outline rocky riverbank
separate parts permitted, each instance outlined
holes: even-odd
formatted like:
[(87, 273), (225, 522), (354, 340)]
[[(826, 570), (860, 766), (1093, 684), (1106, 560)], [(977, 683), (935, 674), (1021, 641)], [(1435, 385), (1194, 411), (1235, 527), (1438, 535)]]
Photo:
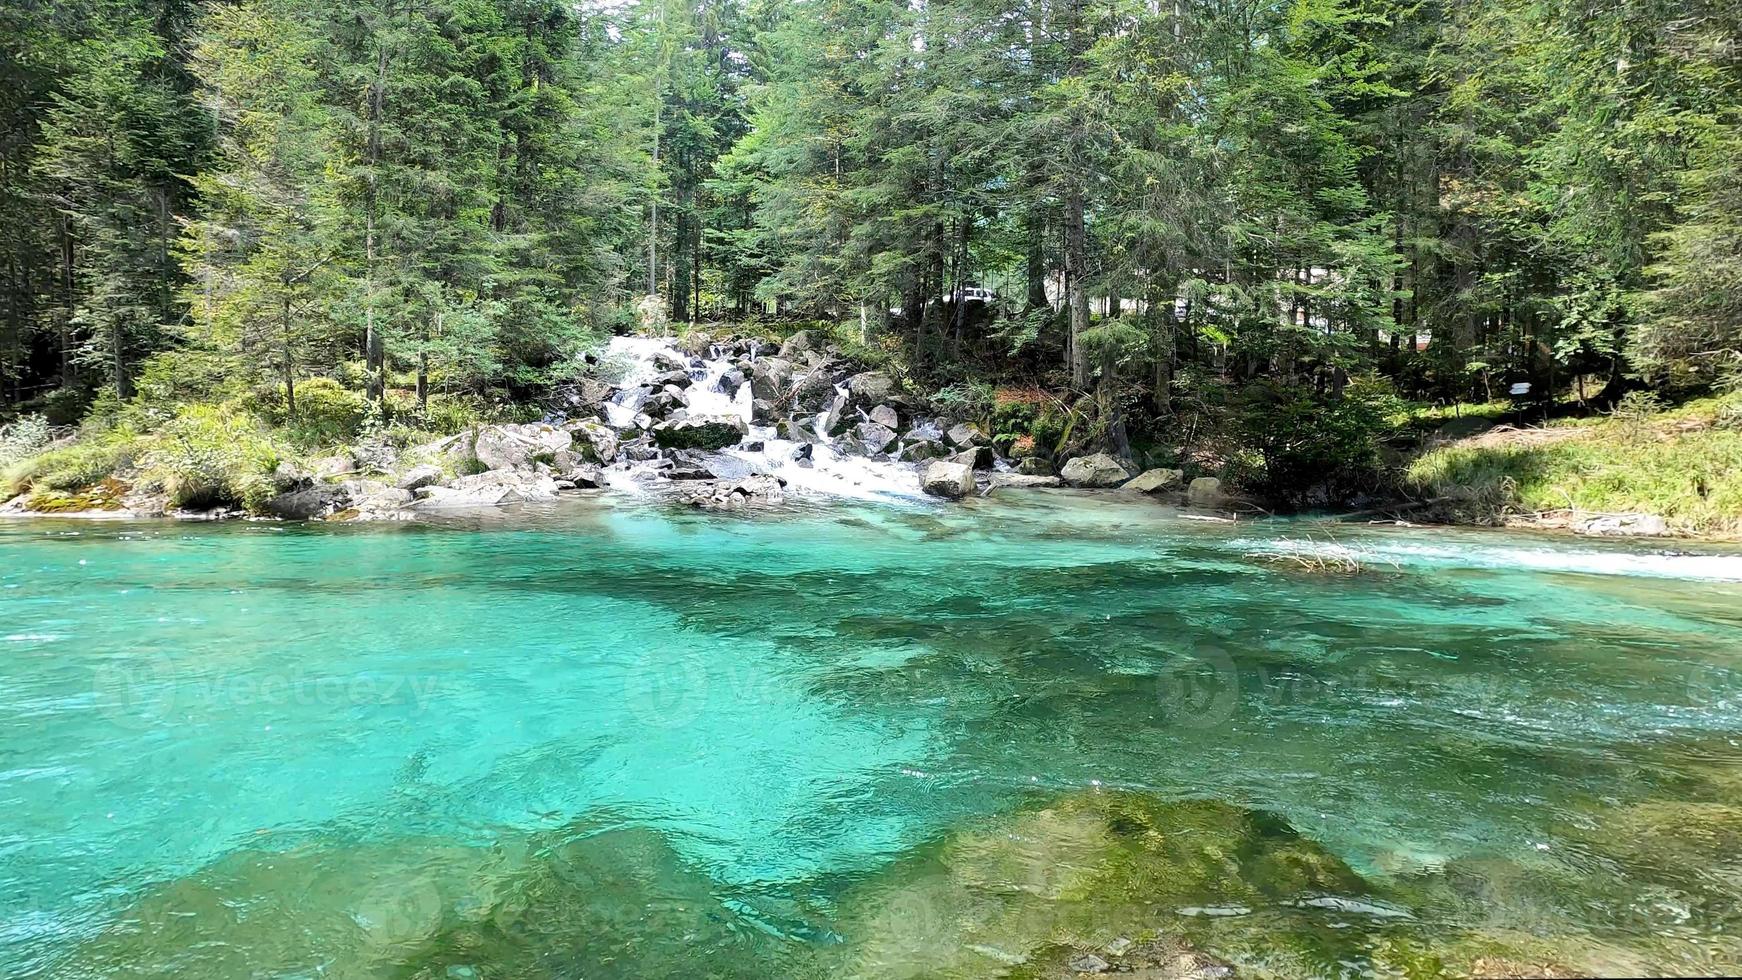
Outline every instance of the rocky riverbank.
[(200, 510), (173, 510), (168, 495), (135, 472), (115, 472), (94, 492), (48, 499), (24, 493), (0, 508), (1, 515), (51, 514), (62, 517), (177, 517), (197, 520), (249, 516), (282, 520), (393, 521), (457, 510), (549, 501), (585, 492), (657, 494), (703, 509), (736, 510), (777, 506), (794, 497), (962, 498), (998, 492), (1051, 488), (1125, 489), (1203, 507), (1221, 507), (1229, 502), (1215, 477), (1187, 481), (1179, 468), (1138, 471), (1130, 463), (1099, 452), (1055, 462), (1035, 453), (1011, 458), (999, 451), (978, 421), (953, 416), (883, 372), (869, 369), (801, 331), (772, 351), (753, 338), (617, 338), (592, 370), (556, 391), (543, 422), (483, 425), (412, 447), (368, 441), (312, 460), (280, 462), (264, 479), (264, 490), (249, 501), (224, 501)]

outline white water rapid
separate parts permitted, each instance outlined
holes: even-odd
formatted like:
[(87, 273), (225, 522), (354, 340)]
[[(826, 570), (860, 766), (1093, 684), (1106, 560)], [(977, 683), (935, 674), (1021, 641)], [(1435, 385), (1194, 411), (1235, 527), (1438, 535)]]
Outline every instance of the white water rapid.
[[(721, 389), (721, 379), (735, 367), (733, 358), (714, 347), (705, 358), (695, 358), (679, 350), (673, 338), (617, 337), (611, 340), (606, 357), (625, 369), (618, 383), (622, 388), (602, 406), (606, 423), (621, 432), (626, 441), (653, 424), (639, 409), (648, 395), (641, 386), (672, 369), (660, 361), (685, 364), (693, 383), (684, 391), (689, 417), (711, 415), (741, 418), (750, 429), (740, 445), (724, 449), (719, 454), (745, 463), (745, 475), (767, 475), (783, 480), (787, 494), (864, 499), (923, 499), (915, 464), (892, 459), (874, 459), (846, 452), (838, 441), (823, 435), (824, 441), (810, 443), (778, 438), (774, 426), (753, 424), (752, 391), (748, 379), (732, 395)], [(621, 461), (606, 470), (606, 479), (613, 488), (634, 492), (646, 490), (657, 477), (653, 462)], [(835, 399), (825, 413), (832, 422), (846, 410), (847, 392), (838, 385)], [(805, 445), (810, 445), (808, 458), (802, 458)], [(818, 426), (826, 434), (830, 425)]]

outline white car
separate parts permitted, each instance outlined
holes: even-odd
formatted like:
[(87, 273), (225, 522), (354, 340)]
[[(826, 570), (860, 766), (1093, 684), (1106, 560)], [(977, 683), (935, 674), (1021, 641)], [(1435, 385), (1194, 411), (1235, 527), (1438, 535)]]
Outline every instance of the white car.
[(978, 302), (991, 305), (996, 299), (996, 294), (991, 290), (980, 287), (964, 287), (961, 292), (963, 302)]

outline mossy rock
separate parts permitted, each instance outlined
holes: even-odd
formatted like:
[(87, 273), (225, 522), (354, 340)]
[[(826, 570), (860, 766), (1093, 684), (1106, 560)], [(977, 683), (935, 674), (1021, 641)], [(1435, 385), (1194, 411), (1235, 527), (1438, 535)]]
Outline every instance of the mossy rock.
[[(1286, 907), (1326, 895), (1361, 896), (1369, 891), (1360, 876), (1329, 852), (1298, 834), (1276, 816), (1212, 801), (1167, 801), (1135, 792), (1091, 792), (1062, 797), (951, 835), (904, 860), (843, 898), (843, 930), (850, 948), (846, 975), (890, 977), (970, 977), (1035, 975), (1033, 965), (1051, 963), (1058, 949), (1100, 950), (1120, 941), (1174, 941), (1193, 920), (1181, 912), (1216, 907), (1246, 910), (1262, 905)], [(1314, 950), (1308, 958), (1315, 966), (1336, 957)], [(1309, 946), (1323, 942), (1317, 934), (1300, 937)]]

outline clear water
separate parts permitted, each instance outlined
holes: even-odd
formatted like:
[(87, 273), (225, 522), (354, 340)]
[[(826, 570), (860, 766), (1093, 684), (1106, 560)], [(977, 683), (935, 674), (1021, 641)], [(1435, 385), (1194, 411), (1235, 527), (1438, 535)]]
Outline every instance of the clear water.
[[(949, 506), (832, 506), (738, 519), (600, 499), (428, 525), (380, 527), (30, 523), (0, 524), (0, 976), (655, 976), (990, 975), (1098, 926), (1026, 919), (991, 949), (970, 902), (1013, 893), (1036, 903), (1095, 900), (999, 878), (1049, 858), (1036, 807), (1127, 789), (1158, 801), (1215, 800), (1231, 814), (1273, 814), (1358, 876), (1360, 896), (1267, 892), (1266, 904), (1216, 908), (1220, 885), (1172, 882), (1167, 900), (1115, 915), (1120, 932), (1182, 933), (1252, 975), (1386, 972), (1396, 949), (1531, 941), (1574, 968), (1716, 973), (1742, 965), (1742, 686), (1742, 555), (1475, 533), (1193, 522), (1149, 501), (1042, 493)], [(924, 884), (966, 841), (1018, 841), (1030, 861), (986, 856), (969, 886)], [(1359, 556), (1359, 573), (1278, 556), (1343, 554)]]

